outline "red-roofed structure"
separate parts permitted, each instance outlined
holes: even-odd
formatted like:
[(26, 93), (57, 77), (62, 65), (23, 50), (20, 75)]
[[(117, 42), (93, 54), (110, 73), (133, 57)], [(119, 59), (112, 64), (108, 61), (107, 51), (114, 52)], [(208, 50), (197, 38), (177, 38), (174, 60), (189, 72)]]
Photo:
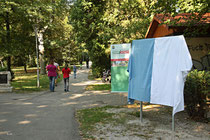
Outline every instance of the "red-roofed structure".
[[(174, 16), (170, 16), (169, 14), (163, 15), (165, 14), (158, 14), (154, 16), (152, 21), (145, 36), (145, 38), (150, 38), (161, 37), (165, 36), (172, 35), (182, 34), (186, 28), (187, 25), (190, 21), (191, 19), (191, 25), (195, 26), (195, 27), (202, 24), (210, 24), (210, 13), (207, 13), (201, 16), (200, 18), (198, 14), (191, 15), (193, 14), (190, 13), (184, 13)], [(170, 21), (168, 24), (167, 21)], [(210, 29), (210, 28), (208, 29), (209, 31)], [(208, 34), (207, 36), (209, 36)], [(195, 23), (192, 23), (193, 22)]]
[[(186, 41), (191, 55), (193, 60), (193, 67), (199, 70), (210, 70), (210, 53), (209, 55), (210, 49), (210, 13), (202, 14), (200, 18), (198, 14), (183, 13), (175, 16), (166, 15), (160, 14), (158, 14), (154, 16), (152, 21), (145, 36), (145, 38), (152, 38), (177, 35), (182, 35), (187, 28), (188, 26), (188, 29), (191, 28), (192, 32), (195, 28), (199, 34), (195, 37), (189, 36), (191, 35), (185, 36)], [(203, 28), (202, 27), (207, 27), (204, 32)]]

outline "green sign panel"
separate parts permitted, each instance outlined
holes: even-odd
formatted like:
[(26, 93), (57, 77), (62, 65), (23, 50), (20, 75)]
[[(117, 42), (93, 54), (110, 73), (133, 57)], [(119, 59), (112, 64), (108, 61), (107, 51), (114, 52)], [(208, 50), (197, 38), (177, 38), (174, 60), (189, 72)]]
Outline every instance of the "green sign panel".
[(127, 71), (127, 68), (129, 59), (129, 55), (131, 47), (131, 44), (115, 44), (111, 45), (111, 75), (112, 79), (111, 86), (111, 91), (114, 92), (128, 92), (128, 89), (129, 75)]

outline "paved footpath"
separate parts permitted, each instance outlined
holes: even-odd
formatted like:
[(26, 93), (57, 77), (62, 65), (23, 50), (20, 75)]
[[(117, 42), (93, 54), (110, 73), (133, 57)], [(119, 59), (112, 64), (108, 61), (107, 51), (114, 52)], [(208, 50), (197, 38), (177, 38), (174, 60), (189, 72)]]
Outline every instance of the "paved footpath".
[(35, 93), (26, 94), (4, 93), (0, 93), (0, 140), (80, 140), (81, 138), (79, 134), (78, 125), (75, 119), (75, 110), (77, 109), (94, 107), (98, 106), (113, 105), (121, 105), (126, 104), (126, 93), (111, 93), (107, 91), (85, 91), (86, 84), (87, 85), (101, 82), (97, 81), (89, 81), (87, 78), (89, 69), (78, 70), (77, 79), (70, 78), (70, 92), (63, 92), (63, 82), (59, 83), (54, 92), (47, 91)]

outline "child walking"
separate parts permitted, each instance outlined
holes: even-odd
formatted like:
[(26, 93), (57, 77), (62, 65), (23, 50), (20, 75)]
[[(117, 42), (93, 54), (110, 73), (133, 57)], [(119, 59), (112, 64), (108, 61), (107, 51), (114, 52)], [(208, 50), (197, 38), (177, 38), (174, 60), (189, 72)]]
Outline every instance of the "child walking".
[(74, 63), (73, 67), (74, 75), (74, 79), (76, 79), (76, 76), (77, 68)]
[(67, 92), (69, 91), (69, 75), (71, 72), (70, 68), (68, 68), (68, 63), (67, 65), (66, 63), (65, 68), (62, 69), (63, 76), (64, 82), (64, 91)]

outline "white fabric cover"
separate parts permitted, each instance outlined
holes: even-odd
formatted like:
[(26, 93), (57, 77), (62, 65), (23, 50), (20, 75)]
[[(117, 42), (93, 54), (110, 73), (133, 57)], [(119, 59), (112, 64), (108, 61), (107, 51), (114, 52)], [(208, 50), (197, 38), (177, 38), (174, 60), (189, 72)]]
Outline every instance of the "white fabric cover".
[(153, 59), (152, 79), (151, 88), (151, 96), (150, 101), (151, 103), (165, 105), (173, 107), (173, 115), (177, 112), (184, 110), (184, 99), (183, 95), (184, 85), (185, 78), (187, 74), (191, 69), (192, 65), (192, 61), (187, 45), (185, 41), (184, 36), (180, 35), (182, 36), (167, 37), (157, 38), (155, 40)]

